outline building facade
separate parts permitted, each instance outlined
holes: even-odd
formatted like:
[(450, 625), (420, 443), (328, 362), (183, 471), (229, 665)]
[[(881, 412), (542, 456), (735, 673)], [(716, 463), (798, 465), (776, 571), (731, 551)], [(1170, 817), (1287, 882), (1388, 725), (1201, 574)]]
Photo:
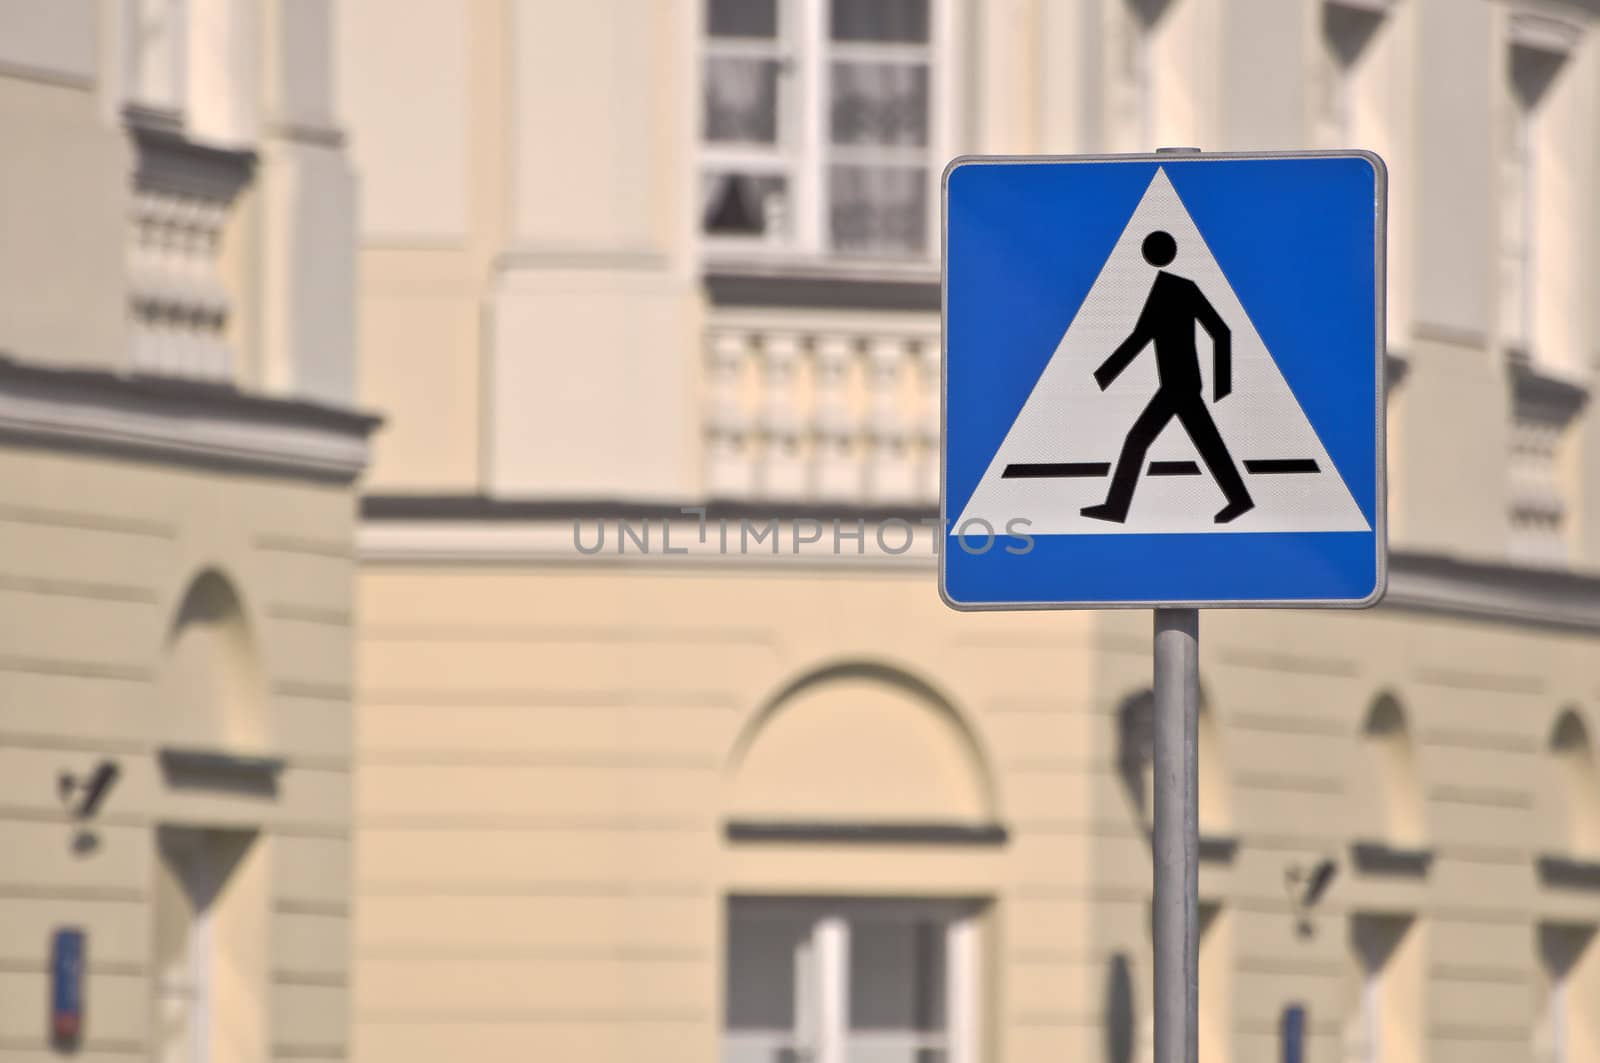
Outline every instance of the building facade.
[[(939, 173), (956, 154), (1365, 146), (1389, 163), (1390, 598), (1372, 613), (1207, 613), (1202, 656), (1202, 1059), (1275, 1061), (1285, 1030), (1302, 1029), (1310, 1060), (1592, 1063), (1600, 1058), (1600, 434), (1592, 404), (1600, 315), (1588, 292), (1600, 230), (1600, 13), (1586, 0), (348, 0), (13, 0), (0, 14), (0, 598), (0, 1059), (341, 1059), (1137, 1061), (1149, 1057), (1149, 618), (1137, 613), (969, 616), (946, 611), (934, 590), (939, 429)], [(80, 1011), (51, 990), (65, 941), (84, 943)]]
[(0, 7), (0, 555), (0, 1060), (242, 1060), (344, 1058), (348, 1040), (355, 487), (376, 420), (354, 409), (354, 187), (330, 101), (331, 22), (323, 4), (270, 0), (21, 0)]
[(361, 526), (355, 1056), (363, 1061), (477, 1057), (760, 1061), (1142, 1059), (1149, 1049), (1148, 618), (1139, 614), (953, 615), (933, 590), (939, 419), (939, 172), (953, 154), (1360, 146), (1381, 152), (1391, 172), (1389, 270), (1391, 595), (1370, 614), (1211, 613), (1204, 616), (1202, 1059), (1277, 1060), (1284, 1024), (1303, 1023), (1311, 1060), (1600, 1060), (1600, 790), (1594, 767), (1600, 704), (1600, 435), (1588, 397), (1600, 348), (1600, 315), (1586, 292), (1600, 229), (1600, 25), (1589, 3), (1470, 0), (693, 0), (572, 4), (348, 1), (341, 5), (338, 96), (361, 178), (361, 397), (386, 413)]

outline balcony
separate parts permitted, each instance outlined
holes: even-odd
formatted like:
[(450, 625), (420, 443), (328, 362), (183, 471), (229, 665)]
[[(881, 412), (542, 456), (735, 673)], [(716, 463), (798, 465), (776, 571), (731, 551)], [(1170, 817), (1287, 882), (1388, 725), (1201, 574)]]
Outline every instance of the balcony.
[(131, 363), (134, 371), (231, 384), (235, 379), (234, 353), (228, 339), (231, 305), (223, 270), (223, 234), (237, 197), (250, 181), (254, 168), (255, 154), (200, 145), (185, 138), (174, 120), (160, 112), (131, 107), (126, 114), (135, 152), (128, 253), (129, 308), (131, 331)]
[(1514, 352), (1510, 360), (1511, 419), (1509, 436), (1508, 485), (1509, 552), (1513, 561), (1534, 566), (1563, 568), (1568, 562), (1571, 488), (1566, 452), (1569, 429), (1588, 399), (1587, 389), (1580, 381), (1536, 367), (1522, 352)]
[(920, 313), (827, 312), (758, 308), (714, 309), (706, 335), (708, 402), (704, 415), (709, 495), (714, 499), (829, 503), (862, 507), (933, 508), (938, 499), (940, 410), (940, 336), (937, 316)]

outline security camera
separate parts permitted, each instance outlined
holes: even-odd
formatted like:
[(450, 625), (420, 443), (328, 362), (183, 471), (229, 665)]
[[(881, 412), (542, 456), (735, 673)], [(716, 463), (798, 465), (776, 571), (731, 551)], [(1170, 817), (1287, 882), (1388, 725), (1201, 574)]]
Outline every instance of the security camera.
[(63, 802), (70, 800), (75, 794), (80, 795), (76, 807), (71, 808), (72, 814), (79, 819), (85, 819), (94, 815), (119, 777), (121, 768), (114, 762), (107, 760), (99, 763), (92, 773), (85, 780), (64, 771), (60, 776), (59, 787)]
[(1337, 864), (1331, 859), (1325, 858), (1317, 864), (1308, 877), (1301, 899), (1302, 907), (1309, 908), (1317, 904), (1332, 882), (1337, 872)]
[(1332, 883), (1337, 871), (1337, 862), (1330, 858), (1324, 858), (1308, 870), (1299, 864), (1290, 866), (1285, 872), (1285, 885), (1295, 917), (1296, 931), (1301, 938), (1310, 938), (1314, 932), (1309, 912), (1322, 898)]
[(1318, 903), (1331, 884), (1337, 873), (1337, 864), (1332, 858), (1323, 858), (1308, 871), (1300, 865), (1291, 866), (1286, 872), (1285, 879), (1296, 907), (1302, 909), (1310, 908)]

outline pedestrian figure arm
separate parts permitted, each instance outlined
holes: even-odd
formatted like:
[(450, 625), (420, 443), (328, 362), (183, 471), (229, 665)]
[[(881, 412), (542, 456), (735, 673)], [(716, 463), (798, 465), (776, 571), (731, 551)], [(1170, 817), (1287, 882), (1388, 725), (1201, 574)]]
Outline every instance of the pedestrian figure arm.
[(1219, 401), (1231, 392), (1231, 330), (1197, 287), (1196, 294), (1198, 299), (1197, 316), (1202, 326), (1211, 338), (1214, 352), (1214, 401)]
[(1131, 334), (1121, 343), (1095, 372), (1094, 377), (1101, 390), (1105, 390), (1153, 338), (1151, 305), (1147, 302)]

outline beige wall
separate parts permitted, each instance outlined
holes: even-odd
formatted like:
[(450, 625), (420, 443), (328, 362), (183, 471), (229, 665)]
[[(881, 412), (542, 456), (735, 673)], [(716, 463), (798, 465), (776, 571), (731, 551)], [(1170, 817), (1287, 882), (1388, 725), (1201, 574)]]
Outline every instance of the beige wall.
[[(354, 190), (339, 130), (331, 124), (329, 8), (302, 0), (200, 0), (187, 4), (150, 3), (137, 35), (126, 17), (134, 5), (84, 0), (42, 4), (29, 1), (0, 10), (0, 125), (11, 148), (0, 165), (0, 218), (7, 236), (0, 263), (0, 353), (37, 362), (200, 377), (281, 395), (342, 406), (354, 398)], [(135, 85), (140, 62), (152, 65), (175, 48), (185, 56), (171, 92), (148, 98)], [(179, 335), (167, 356), (143, 356), (141, 298), (161, 299), (157, 331)], [(196, 358), (191, 349), (214, 341), (226, 354)], [(134, 136), (134, 126), (158, 131), (157, 137)]]
[[(1133, 1059), (1149, 1053), (1149, 858), (1123, 714), (1150, 684), (1147, 615), (956, 616), (939, 607), (923, 563), (578, 557), (565, 520), (710, 494), (756, 515), (773, 499), (826, 514), (931, 509), (925, 474), (937, 441), (932, 263), (744, 260), (706, 248), (695, 231), (699, 4), (680, 0), (628, 19), (621, 4), (414, 4), (401, 19), (375, 0), (341, 4), (340, 99), (364, 182), (362, 395), (390, 412), (363, 537), (354, 1052), (365, 1061), (441, 1058), (715, 1059), (722, 1016), (725, 899), (737, 895), (979, 898), (985, 1060), (1102, 1059), (1114, 968), (1131, 970)], [(1514, 400), (1496, 312), (1508, 3), (1397, 0), (1350, 83), (1347, 128), (1330, 134), (1329, 54), (1316, 0), (1170, 0), (1145, 42), (1125, 0), (949, 0), (941, 62), (954, 98), (942, 118), (952, 151), (1093, 153), (1191, 142), (1209, 150), (1378, 146), (1390, 162), (1391, 538), (1414, 565), (1393, 606), (1371, 614), (1211, 613), (1204, 618), (1205, 745), (1203, 1007), (1206, 1051), (1253, 1063), (1275, 1060), (1281, 1008), (1308, 1006), (1311, 1059), (1355, 1058), (1365, 965), (1383, 958), (1384, 1036), (1395, 1059), (1530, 1061), (1541, 1019), (1539, 923), (1596, 923), (1593, 890), (1549, 884), (1537, 861), (1582, 854), (1562, 824), (1577, 791), (1553, 789), (1549, 731), (1564, 707), (1600, 728), (1594, 618), (1563, 626), (1560, 576), (1509, 569)], [(1001, 824), (1006, 840), (962, 844), (729, 840), (728, 824)], [(1569, 426), (1559, 458), (1573, 568), (1594, 569), (1600, 474), (1592, 409)], [(1321, 903), (1299, 912), (1287, 882), (1331, 858), (1339, 870)], [(1414, 582), (1463, 558), (1477, 565), (1449, 587)], [(1549, 3), (1539, 9), (1596, 33), (1583, 4)], [(1381, 697), (1405, 727), (1367, 734)], [(1572, 172), (1589, 181), (1600, 133)], [(748, 285), (739, 300), (717, 293), (729, 276)]]
[[(88, 934), (84, 1059), (119, 1058), (153, 1052), (155, 835), (162, 824), (255, 830), (265, 867), (262, 911), (270, 943), (258, 983), (240, 988), (271, 1016), (251, 1058), (342, 1052), (347, 969), (343, 940), (349, 909), (351, 562), (352, 499), (348, 489), (235, 473), (200, 471), (12, 446), (0, 453), (0, 556), (0, 770), (0, 849), (0, 939), (6, 1006), (0, 1010), (0, 1054), (17, 1061), (47, 1058), (48, 946), (53, 926), (80, 925)], [(205, 572), (226, 582), (241, 604), (248, 672), (230, 687), (164, 686), (181, 600)], [(175, 787), (157, 757), (171, 747), (283, 758), (274, 795), (197, 782)], [(86, 776), (107, 759), (123, 773), (96, 816), (75, 823), (56, 787), (61, 773)], [(199, 716), (228, 714), (227, 695), (251, 701), (258, 714), (241, 739)], [(80, 833), (97, 841), (89, 852), (74, 850)], [(223, 672), (241, 663), (230, 659), (210, 662)]]
[[(174, 1058), (159, 1004), (193, 926), (205, 873), (177, 871), (210, 838), (221, 885), (211, 925), (215, 1059), (341, 1058), (347, 1045), (355, 488), (372, 422), (351, 414), (354, 316), (352, 188), (339, 132), (330, 125), (328, 5), (304, 0), (196, 0), (126, 4), (109, 0), (25, 0), (0, 9), (0, 416), (0, 1002), (0, 1058), (18, 1062), (60, 1058), (48, 1043), (51, 930), (76, 925), (88, 936), (82, 1060)], [(81, 785), (104, 763), (121, 771), (99, 810), (80, 819)]]
[[(378, 441), (372, 482), (380, 490), (585, 496), (644, 493), (657, 497), (692, 497), (696, 490), (698, 300), (689, 257), (694, 5), (684, 0), (653, 6), (643, 19), (625, 2), (553, 7), (538, 3), (421, 4), (396, 17), (391, 4), (353, 0), (339, 6), (339, 104), (367, 192), (362, 213), (362, 398), (378, 408), (406, 411)], [(380, 53), (363, 45), (378, 33), (395, 43)], [(639, 435), (652, 441), (643, 453), (628, 442)]]
[[(619, 1060), (650, 1047), (658, 1058), (712, 1059), (720, 1020), (722, 901), (731, 894), (958, 896), (985, 899), (988, 1059), (1099, 1058), (1107, 967), (1120, 954), (1132, 963), (1136, 1014), (1148, 1014), (1150, 856), (1122, 766), (1118, 709), (1150, 684), (1147, 615), (957, 616), (939, 606), (921, 565), (902, 575), (775, 570), (748, 559), (708, 570), (661, 561), (596, 569), (584, 564), (370, 565), (362, 575), (361, 730), (358, 796), (356, 1052), (361, 1059), (428, 1059), (447, 1051)], [(1576, 914), (1591, 902), (1538, 884), (1535, 858), (1571, 848), (1545, 828), (1548, 735), (1562, 705), (1576, 704), (1596, 728), (1595, 640), (1383, 609), (1375, 614), (1207, 614), (1201, 675), (1217, 739), (1205, 766), (1225, 793), (1206, 834), (1233, 841), (1237, 852), (1202, 867), (1202, 900), (1218, 912), (1206, 950), (1208, 1028), (1242, 1060), (1274, 1060), (1279, 1010), (1291, 1001), (1310, 1007), (1312, 1057), (1339, 1055), (1352, 1017), (1352, 919), (1369, 912), (1413, 917), (1418, 1004), (1392, 1020), (1413, 1022), (1432, 1059), (1525, 1060), (1535, 1023), (1536, 912)], [(1375, 699), (1386, 693), (1402, 707), (1413, 748), (1423, 821), (1414, 845), (1432, 857), (1423, 875), (1359, 870), (1349, 846), (1387, 836), (1360, 733)], [(1010, 831), (1005, 844), (900, 846), (725, 841), (726, 822), (980, 822), (992, 816)], [(1300, 938), (1284, 875), (1331, 855), (1339, 874)], [(794, 680), (845, 662), (877, 666), (830, 689), (826, 683), (771, 704)], [(892, 672), (940, 693), (960, 723), (953, 729)]]
[[(1059, 994), (1078, 974), (1051, 956), (1083, 945), (1089, 838), (1080, 813), (1090, 800), (1089, 777), (1071, 771), (1089, 727), (1090, 618), (962, 618), (941, 609), (926, 580), (631, 570), (606, 576), (570, 566), (378, 567), (362, 576), (361, 703), (355, 1053), (362, 1059), (426, 1059), (467, 1051), (497, 1058), (714, 1059), (721, 1019), (722, 905), (729, 894), (1004, 897), (986, 949), (993, 969), (1013, 972), (1012, 953), (1029, 953), (1001, 999), (1009, 1019), (989, 1026), (998, 1058), (1028, 1060), (1092, 1039), (1092, 1031)], [(1017, 831), (1010, 845), (940, 846), (734, 843), (722, 837), (727, 820), (781, 821), (1005, 823)], [(797, 681), (849, 664), (877, 670), (851, 670), (782, 696)]]
[[(1339, 1058), (1355, 995), (1344, 992), (1352, 972), (1350, 919), (1363, 915), (1403, 915), (1415, 919), (1419, 1005), (1395, 1020), (1414, 1022), (1425, 1045), (1421, 1059), (1527, 1059), (1536, 1017), (1530, 988), (1538, 976), (1535, 913), (1577, 905), (1593, 911), (1593, 902), (1541, 884), (1534, 865), (1540, 855), (1574, 851), (1557, 829), (1543, 782), (1553, 769), (1548, 740), (1562, 705), (1577, 701), (1591, 727), (1596, 719), (1594, 640), (1381, 610), (1373, 614), (1210, 613), (1203, 618), (1201, 682), (1220, 731), (1220, 762), (1236, 813), (1227, 831), (1240, 842), (1236, 857), (1202, 866), (1201, 896), (1233, 914), (1231, 1031), (1237, 1060), (1273, 1060), (1282, 1005), (1298, 1000), (1310, 1009), (1311, 1058)], [(1406, 844), (1430, 851), (1431, 864), (1422, 876), (1362, 870), (1350, 855), (1351, 842), (1383, 840), (1381, 780), (1364, 756), (1359, 735), (1374, 700), (1391, 695), (1405, 716), (1415, 754), (1413, 785), (1421, 799), (1421, 835)], [(1105, 626), (1119, 635), (1127, 652), (1102, 658), (1101, 678), (1108, 700), (1148, 682), (1146, 617), (1124, 613)], [(1296, 937), (1284, 873), (1329, 856), (1340, 861), (1335, 883), (1311, 914), (1309, 938)], [(1130, 895), (1121, 932), (1107, 939), (1148, 959), (1148, 938), (1139, 934), (1149, 866), (1141, 846), (1109, 879)], [(1115, 819), (1121, 795), (1107, 791), (1102, 805)]]
[[(370, 0), (340, 5), (339, 104), (368, 193), (363, 215), (362, 396), (393, 414), (379, 445), (374, 490), (515, 497), (693, 499), (703, 492), (715, 379), (700, 367), (721, 307), (705, 308), (697, 274), (713, 264), (694, 233), (698, 6), (688, 0), (662, 5), (641, 21), (606, 3), (575, 10), (531, 4), (416, 5), (398, 19)], [(1391, 164), (1390, 347), (1410, 368), (1392, 407), (1393, 532), (1396, 546), (1496, 560), (1512, 549), (1510, 396), (1497, 295), (1510, 6), (1421, 0), (1390, 5), (1351, 77), (1347, 137), (1384, 150)], [(947, 120), (953, 150), (1070, 152), (1147, 149), (1176, 138), (1216, 149), (1328, 147), (1329, 67), (1320, 5), (1312, 1), (1171, 0), (1146, 43), (1148, 83), (1135, 77), (1140, 20), (1124, 0), (1052, 4), (1023, 0), (979, 4), (950, 1), (944, 26), (956, 37), (941, 54), (954, 94)], [(1595, 565), (1593, 507), (1600, 485), (1590, 410), (1564, 427), (1555, 478), (1565, 499), (1567, 556), (1584, 567)], [(1572, 319), (1560, 362), (1586, 388), (1592, 375), (1588, 311), (1576, 304), (1548, 319)], [(1568, 71), (1561, 122), (1593, 109), (1592, 46), (1581, 42)], [(1590, 179), (1600, 142), (1579, 132), (1556, 164), (1580, 187)], [(791, 400), (764, 399), (774, 418), (810, 416), (802, 372), (793, 375)], [(1582, 5), (1557, 3), (1540, 9), (1593, 36)], [(840, 318), (822, 308), (799, 342), (822, 342)], [(396, 43), (380, 56), (361, 44), (378, 31)], [(792, 273), (829, 276), (830, 264), (800, 262)], [(1554, 276), (1544, 302), (1576, 297)], [(767, 262), (758, 273), (784, 277), (792, 268)], [(931, 283), (931, 272), (889, 273)]]
[[(47, 77), (8, 75), (0, 64), (0, 125), (10, 146), (0, 163), (0, 227), (7, 235), (0, 249), (0, 351), (11, 357), (30, 357), (64, 365), (121, 365), (126, 353), (124, 250), (126, 242), (126, 181), (130, 160), (122, 136), (103, 125), (93, 83), (64, 83)], [(0, 18), (0, 37), (10, 35), (9, 22)]]

